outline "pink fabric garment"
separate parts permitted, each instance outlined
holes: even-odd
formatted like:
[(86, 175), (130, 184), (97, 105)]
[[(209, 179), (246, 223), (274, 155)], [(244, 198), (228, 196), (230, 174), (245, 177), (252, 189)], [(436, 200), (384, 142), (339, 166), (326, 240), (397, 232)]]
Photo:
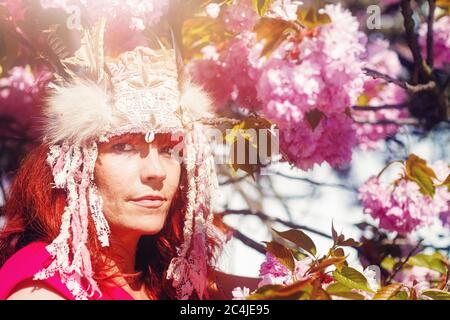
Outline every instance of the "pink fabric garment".
[[(25, 281), (33, 279), (34, 274), (48, 266), (51, 261), (51, 257), (46, 249), (47, 243), (43, 242), (33, 242), (15, 253), (14, 255), (9, 258), (0, 270), (0, 300), (4, 300), (10, 296), (16, 287)], [(134, 300), (124, 289), (116, 285), (110, 285), (99, 283), (102, 294), (101, 298), (97, 293), (89, 300)], [(40, 280), (54, 291), (66, 299), (74, 301), (74, 297), (62, 282), (60, 276), (56, 274), (50, 278), (45, 280)]]

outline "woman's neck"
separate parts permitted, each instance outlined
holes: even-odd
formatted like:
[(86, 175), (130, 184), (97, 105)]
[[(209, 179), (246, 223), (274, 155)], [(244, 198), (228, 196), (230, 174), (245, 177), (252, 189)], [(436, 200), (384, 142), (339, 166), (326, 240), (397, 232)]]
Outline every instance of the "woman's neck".
[(136, 272), (135, 264), (135, 260), (138, 242), (141, 236), (125, 235), (118, 234), (111, 237), (111, 248), (115, 257), (117, 256), (116, 265), (120, 272), (126, 274), (132, 274)]
[[(113, 272), (126, 275), (132, 275), (137, 273), (136, 271), (135, 260), (137, 248), (140, 236), (136, 236), (129, 233), (127, 234), (122, 234), (116, 231), (115, 235), (111, 234), (111, 247), (114, 257), (114, 261)], [(114, 280), (129, 294), (136, 299), (148, 299), (144, 285), (138, 276), (120, 276)]]

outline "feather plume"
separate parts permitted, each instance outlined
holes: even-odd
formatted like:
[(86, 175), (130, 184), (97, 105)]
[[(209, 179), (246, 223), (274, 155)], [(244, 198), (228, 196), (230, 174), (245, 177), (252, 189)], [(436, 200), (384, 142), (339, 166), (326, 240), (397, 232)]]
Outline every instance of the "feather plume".
[(127, 121), (122, 114), (111, 107), (110, 98), (99, 85), (87, 80), (68, 85), (56, 87), (47, 100), (47, 105), (44, 111), (44, 130), (46, 138), (50, 143), (55, 144), (66, 140), (77, 144), (86, 139), (95, 138), (107, 131), (120, 126)]

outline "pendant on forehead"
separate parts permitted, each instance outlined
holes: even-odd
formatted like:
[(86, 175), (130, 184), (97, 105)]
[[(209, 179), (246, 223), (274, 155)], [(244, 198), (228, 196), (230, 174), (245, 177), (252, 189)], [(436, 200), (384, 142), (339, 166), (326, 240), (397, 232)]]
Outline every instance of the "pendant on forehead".
[(149, 130), (145, 135), (145, 140), (148, 144), (149, 143), (153, 142), (155, 137), (155, 133), (151, 130)]

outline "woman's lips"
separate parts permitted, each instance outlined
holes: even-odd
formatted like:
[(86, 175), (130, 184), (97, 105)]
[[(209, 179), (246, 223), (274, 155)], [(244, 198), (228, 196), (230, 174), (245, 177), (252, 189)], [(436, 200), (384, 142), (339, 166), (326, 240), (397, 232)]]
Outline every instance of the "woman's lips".
[(129, 200), (133, 203), (139, 206), (151, 209), (156, 209), (162, 206), (166, 200), (166, 199), (160, 196), (156, 195), (149, 195), (145, 196)]
[(164, 204), (165, 200), (161, 199), (155, 199), (149, 200), (151, 199), (144, 199), (140, 200), (131, 200), (132, 203), (146, 208), (158, 208), (162, 206)]

